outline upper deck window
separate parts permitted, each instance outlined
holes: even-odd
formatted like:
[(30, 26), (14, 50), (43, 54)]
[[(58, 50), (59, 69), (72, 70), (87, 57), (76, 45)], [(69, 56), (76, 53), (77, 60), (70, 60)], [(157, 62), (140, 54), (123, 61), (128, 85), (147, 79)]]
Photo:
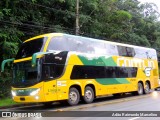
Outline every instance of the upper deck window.
[(17, 54), (16, 59), (26, 58), (27, 57), (31, 57), (34, 53), (38, 52), (43, 51), (43, 48), (45, 39), (43, 38), (39, 38), (37, 39), (36, 39), (23, 43), (20, 48)]
[(135, 52), (134, 48), (123, 46), (117, 46), (118, 48), (119, 55), (122, 56), (130, 57), (134, 57), (136, 53)]
[(53, 37), (50, 42), (48, 48), (48, 50), (52, 50), (67, 51), (71, 51), (84, 52), (86, 51), (85, 46), (86, 46), (85, 43), (86, 42), (84, 42), (77, 37), (61, 36), (57, 37)]
[(93, 48), (96, 47), (94, 48), (98, 47), (97, 48), (100, 52), (101, 49), (104, 45), (103, 46), (99, 45), (100, 43), (97, 46), (97, 41), (96, 43), (90, 40), (88, 39), (90, 38), (86, 38), (74, 36), (69, 36), (65, 35), (63, 36), (57, 37), (53, 37), (50, 42), (48, 48), (48, 50), (52, 50), (67, 51), (73, 51), (85, 53), (93, 53), (93, 54), (97, 51)]

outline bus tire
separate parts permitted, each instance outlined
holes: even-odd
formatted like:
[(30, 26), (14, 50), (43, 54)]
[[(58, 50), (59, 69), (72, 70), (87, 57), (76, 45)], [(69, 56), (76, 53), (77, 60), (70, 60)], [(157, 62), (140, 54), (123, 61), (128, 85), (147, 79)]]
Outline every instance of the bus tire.
[(69, 97), (67, 101), (69, 105), (74, 106), (72, 105), (77, 105), (78, 104), (80, 100), (80, 96), (79, 92), (76, 88), (72, 87), (71, 89), (70, 87), (69, 93)]
[(148, 82), (145, 83), (144, 92), (145, 94), (149, 94), (150, 92), (150, 86)]
[(85, 89), (83, 98), (84, 102), (88, 104), (88, 103), (92, 103), (94, 99), (94, 92), (92, 88), (93, 87), (87, 86)]
[(134, 95), (142, 95), (144, 93), (144, 89), (142, 83), (140, 81), (138, 84), (138, 90), (131, 93)]
[(139, 82), (138, 85), (138, 89), (137, 93), (138, 95), (142, 95), (143, 93), (143, 86), (141, 82)]

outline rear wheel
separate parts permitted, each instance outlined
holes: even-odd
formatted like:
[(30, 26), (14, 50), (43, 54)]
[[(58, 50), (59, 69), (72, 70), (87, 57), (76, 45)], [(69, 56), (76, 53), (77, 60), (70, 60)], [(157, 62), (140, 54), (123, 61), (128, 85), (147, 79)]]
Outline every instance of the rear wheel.
[(138, 95), (142, 95), (143, 93), (143, 87), (142, 83), (139, 82), (138, 85), (138, 89), (137, 93)]
[(94, 99), (94, 93), (93, 89), (89, 86), (88, 85), (85, 89), (85, 93), (84, 94), (83, 99), (85, 103), (92, 103)]
[(150, 93), (150, 86), (148, 82), (146, 82), (145, 84), (144, 91), (145, 95), (146, 94)]
[(77, 105), (78, 104), (80, 100), (80, 96), (79, 92), (76, 88), (72, 87), (71, 89), (70, 87), (69, 93), (68, 104), (74, 106), (72, 105)]

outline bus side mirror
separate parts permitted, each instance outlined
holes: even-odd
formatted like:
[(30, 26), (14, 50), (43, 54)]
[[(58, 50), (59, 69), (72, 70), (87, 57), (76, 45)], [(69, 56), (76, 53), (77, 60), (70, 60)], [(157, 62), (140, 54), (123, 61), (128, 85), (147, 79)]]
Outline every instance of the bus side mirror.
[(34, 53), (32, 56), (31, 66), (34, 67), (36, 66), (36, 62), (38, 54), (39, 55), (43, 55), (45, 53), (41, 52), (37, 52), (39, 53)]
[(13, 59), (7, 59), (2, 61), (1, 66), (1, 72), (4, 72), (4, 68), (6, 64), (6, 63), (11, 62), (13, 62), (15, 58), (11, 58)]
[(39, 58), (43, 57), (43, 55), (51, 53), (53, 54), (57, 52), (54, 51), (52, 52), (38, 52), (33, 54), (32, 57), (32, 64), (31, 62), (32, 67), (35, 67), (36, 66), (36, 62), (37, 58)]
[(32, 56), (31, 66), (34, 67), (36, 66), (36, 62), (37, 58), (41, 58), (42, 56), (46, 54), (52, 53), (54, 52), (36, 52), (38, 53), (34, 53)]

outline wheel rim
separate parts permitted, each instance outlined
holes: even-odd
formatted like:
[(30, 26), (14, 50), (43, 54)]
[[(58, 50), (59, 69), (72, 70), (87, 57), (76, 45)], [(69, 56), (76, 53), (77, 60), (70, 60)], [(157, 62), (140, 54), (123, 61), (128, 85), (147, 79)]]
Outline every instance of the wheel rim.
[(68, 96), (70, 96), (70, 100), (72, 103), (76, 102), (78, 97), (76, 93), (76, 92), (73, 91), (69, 93), (71, 94)]
[(88, 100), (91, 100), (93, 96), (91, 91), (90, 90), (86, 90), (85, 94), (85, 98)]

